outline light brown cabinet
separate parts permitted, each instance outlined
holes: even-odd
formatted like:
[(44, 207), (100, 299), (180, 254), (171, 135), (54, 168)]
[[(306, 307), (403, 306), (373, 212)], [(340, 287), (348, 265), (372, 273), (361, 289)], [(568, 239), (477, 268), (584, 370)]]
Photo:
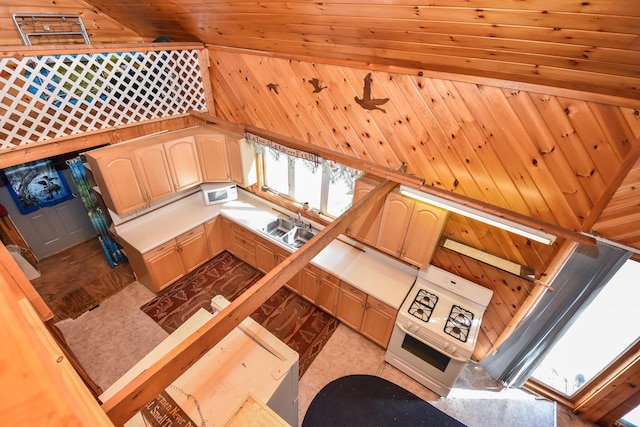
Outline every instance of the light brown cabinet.
[(154, 292), (158, 292), (196, 268), (211, 258), (208, 243), (206, 238), (204, 225), (200, 225), (169, 241), (141, 255), (147, 274), (140, 274), (136, 269), (137, 263), (133, 262), (134, 271), (140, 280)]
[(229, 250), (239, 258), (253, 266), (256, 266), (255, 245), (255, 241), (254, 234), (250, 231), (235, 223), (230, 222), (231, 236)]
[(181, 259), (186, 273), (190, 272), (210, 259), (211, 257), (205, 231), (204, 225), (202, 224), (175, 238)]
[(364, 292), (346, 283), (341, 282), (339, 287), (337, 303), (336, 316), (338, 319), (350, 327), (359, 332), (365, 309), (367, 294)]
[[(378, 233), (380, 226), (382, 211), (385, 200), (383, 198), (379, 200), (352, 223), (348, 230), (348, 235), (372, 246), (375, 246)], [(378, 183), (371, 179), (364, 177), (360, 177), (355, 183), (352, 205), (366, 196)]]
[(208, 135), (196, 135), (196, 143), (202, 171), (202, 178), (204, 182), (223, 182), (231, 180), (228, 160), (227, 137), (225, 134), (210, 134)]
[(217, 255), (226, 249), (226, 245), (223, 227), (223, 223), (224, 219), (218, 216), (208, 221), (204, 224), (205, 233), (209, 247), (211, 258)]
[(447, 211), (403, 196), (396, 192), (392, 192), (387, 195), (384, 205), (376, 244), (377, 248), (421, 268), (427, 266), (431, 259), (436, 248), (447, 219)]
[(142, 255), (148, 274), (150, 277), (150, 282), (142, 282), (154, 292), (158, 292), (184, 275), (185, 271), (178, 249), (177, 243), (174, 239)]
[(227, 145), (231, 181), (244, 188), (251, 186), (257, 182), (256, 160), (255, 150), (252, 143), (243, 138), (227, 138)]
[(320, 269), (312, 265), (308, 265), (300, 271), (301, 289), (300, 295), (311, 302), (315, 303), (318, 293), (319, 289), (319, 283)]
[(387, 347), (393, 328), (397, 314), (397, 310), (369, 295), (368, 294), (365, 309), (360, 329), (360, 333), (384, 348)]
[(126, 149), (118, 147), (109, 147), (108, 151), (103, 149), (87, 153), (86, 157), (98, 185), (102, 191), (103, 200), (110, 209), (122, 215), (147, 206), (148, 202), (143, 182), (140, 178), (134, 156)]
[(157, 201), (170, 196), (175, 193), (173, 182), (170, 174), (166, 154), (162, 144), (154, 144), (138, 148), (132, 151), (131, 154), (135, 160), (139, 176), (144, 186), (146, 196), (147, 204)]
[(174, 190), (177, 192), (199, 185), (202, 181), (202, 174), (194, 136), (190, 136), (162, 143), (166, 152), (168, 164), (174, 186)]
[[(302, 294), (302, 272), (300, 271), (294, 275), (285, 285), (288, 288), (298, 294)], [(277, 247), (276, 250), (276, 255), (277, 263), (279, 264), (289, 257), (290, 253), (281, 248)]]
[(340, 280), (336, 277), (326, 272), (321, 270), (320, 273), (318, 290), (315, 301), (315, 305), (327, 312), (333, 315), (336, 311), (339, 288)]
[(256, 267), (263, 272), (266, 273), (272, 270), (276, 265), (276, 245), (260, 237), (255, 236), (254, 245), (255, 243), (255, 251)]

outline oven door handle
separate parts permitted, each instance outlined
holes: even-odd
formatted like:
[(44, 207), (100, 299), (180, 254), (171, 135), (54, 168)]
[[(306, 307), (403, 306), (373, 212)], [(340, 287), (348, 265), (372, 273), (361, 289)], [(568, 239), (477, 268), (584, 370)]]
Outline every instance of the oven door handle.
[(453, 355), (444, 349), (439, 348), (435, 347), (432, 343), (430, 343), (426, 340), (412, 333), (402, 324), (396, 323), (397, 326), (405, 333), (411, 336), (426, 345), (437, 351), (445, 354), (452, 359), (456, 361), (464, 363), (468, 362), (468, 358), (460, 356)]

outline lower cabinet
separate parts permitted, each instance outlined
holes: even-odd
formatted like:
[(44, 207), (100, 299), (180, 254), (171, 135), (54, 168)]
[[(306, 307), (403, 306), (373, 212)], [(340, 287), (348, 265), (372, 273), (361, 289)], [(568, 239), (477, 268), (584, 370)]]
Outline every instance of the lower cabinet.
[(318, 291), (316, 296), (315, 305), (327, 312), (335, 316), (336, 311), (340, 280), (336, 277), (326, 272), (321, 270), (320, 273)]
[(397, 314), (397, 310), (360, 290), (344, 282), (340, 282), (336, 314), (338, 319), (385, 349), (388, 344)]
[(209, 251), (212, 258), (217, 255), (226, 249), (227, 245), (226, 244), (223, 226), (223, 219), (220, 215), (204, 223), (205, 232), (209, 247)]
[(360, 329), (360, 333), (384, 348), (386, 348), (388, 344), (393, 328), (397, 314), (397, 310), (369, 295), (367, 298), (366, 306)]
[(359, 331), (364, 314), (367, 295), (366, 293), (346, 283), (342, 282), (339, 288), (337, 304), (336, 317), (341, 321), (350, 327)]
[(276, 254), (276, 245), (258, 236), (255, 236), (254, 245), (255, 243), (255, 256), (256, 262), (255, 266), (260, 270), (265, 273), (269, 272), (271, 270), (277, 265)]
[(142, 258), (150, 279), (150, 283), (144, 283), (149, 287), (156, 292), (161, 290), (178, 279), (190, 272), (211, 258), (204, 225), (202, 224), (194, 228), (170, 241), (143, 254)]
[(319, 279), (320, 269), (312, 265), (308, 265), (300, 271), (301, 289), (300, 295), (311, 302), (315, 304), (318, 293), (319, 287)]

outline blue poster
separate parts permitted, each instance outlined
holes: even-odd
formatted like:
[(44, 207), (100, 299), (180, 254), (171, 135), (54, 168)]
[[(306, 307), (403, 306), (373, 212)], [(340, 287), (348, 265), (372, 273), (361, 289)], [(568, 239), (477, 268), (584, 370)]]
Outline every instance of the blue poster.
[(56, 170), (52, 161), (45, 159), (5, 168), (4, 172), (9, 182), (8, 188), (19, 210), (23, 215), (41, 208), (54, 205), (63, 201), (71, 199), (73, 196), (63, 175)]

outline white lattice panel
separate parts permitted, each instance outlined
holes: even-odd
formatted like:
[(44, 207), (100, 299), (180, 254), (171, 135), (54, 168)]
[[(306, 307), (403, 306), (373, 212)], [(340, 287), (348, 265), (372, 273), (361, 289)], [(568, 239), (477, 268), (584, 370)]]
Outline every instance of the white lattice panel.
[(197, 50), (172, 50), (166, 51), (76, 54), (0, 59), (0, 150), (34, 142), (132, 123), (184, 114), (191, 110), (206, 111), (206, 102), (199, 64)]

